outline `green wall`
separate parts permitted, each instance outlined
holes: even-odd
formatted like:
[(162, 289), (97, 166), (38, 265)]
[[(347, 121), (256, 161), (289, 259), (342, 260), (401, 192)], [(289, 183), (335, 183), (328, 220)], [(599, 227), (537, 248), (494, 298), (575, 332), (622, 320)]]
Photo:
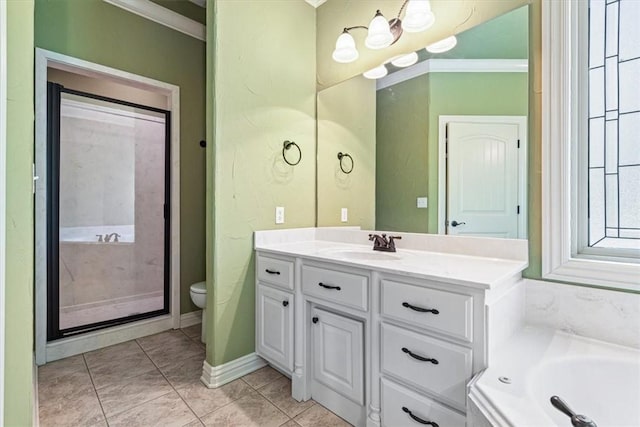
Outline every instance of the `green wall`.
[[(429, 73), (406, 81), (377, 92), (377, 127), (376, 144), (377, 148), (376, 187), (376, 229), (400, 231), (437, 233), (438, 195), (438, 123), (440, 115), (515, 115), (526, 116), (528, 112), (528, 73)], [(416, 197), (428, 196), (428, 209), (416, 209)]]
[(205, 279), (205, 152), (198, 144), (205, 136), (205, 43), (198, 40), (99, 0), (37, 0), (35, 10), (35, 43), (38, 47), (180, 86), (180, 153), (181, 229), (180, 250), (181, 312), (186, 313), (197, 309), (190, 300), (189, 285)]
[[(376, 106), (375, 81), (358, 76), (322, 91), (317, 94), (317, 132), (318, 146), (316, 159), (318, 172), (317, 183), (317, 226), (343, 226), (356, 225), (366, 229), (374, 229), (375, 219), (375, 195), (376, 147), (375, 140)], [(349, 175), (341, 171), (337, 152), (347, 153), (353, 157), (353, 170)], [(348, 222), (341, 222), (341, 208), (348, 208)], [(343, 166), (348, 169), (352, 165), (348, 159), (343, 159)]]
[(7, 1), (7, 146), (6, 257), (6, 271), (1, 273), (6, 275), (5, 333), (4, 402), (4, 426), (32, 426), (33, 378), (33, 229), (34, 225), (33, 210), (32, 177), (34, 125), (34, 109), (33, 100), (34, 92), (33, 15), (34, 5), (32, 0)]
[[(208, 54), (214, 57), (213, 69), (208, 72), (214, 77), (215, 93), (213, 109), (214, 153), (210, 154), (209, 173), (213, 170), (214, 193), (208, 192), (207, 203), (213, 206), (213, 217), (209, 219), (208, 239), (215, 237), (209, 256), (213, 252), (213, 281), (209, 283), (208, 307), (207, 360), (214, 367), (254, 351), (255, 294), (253, 230), (314, 226), (316, 213), (315, 192), (315, 9), (304, 1), (275, 0), (271, 1), (218, 1), (208, 3), (216, 9), (213, 17), (209, 12), (209, 28), (214, 27), (215, 34), (209, 34)], [(281, 152), (285, 140), (295, 141), (303, 152), (302, 162), (294, 167), (284, 163)], [(276, 205), (285, 207), (285, 224), (275, 226), (274, 215)]]

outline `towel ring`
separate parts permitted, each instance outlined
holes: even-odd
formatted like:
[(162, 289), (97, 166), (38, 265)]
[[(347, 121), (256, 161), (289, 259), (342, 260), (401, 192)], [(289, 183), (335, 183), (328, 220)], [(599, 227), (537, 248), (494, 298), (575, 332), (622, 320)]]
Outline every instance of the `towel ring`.
[[(301, 150), (300, 148), (295, 142), (286, 140), (283, 144), (283, 148), (282, 153), (284, 161), (288, 164), (292, 166), (294, 166), (300, 163), (302, 156)], [(286, 155), (286, 151), (290, 149), (293, 145), (298, 151), (299, 155), (297, 161), (293, 162), (291, 162), (287, 159)]]
[[(352, 157), (347, 153), (345, 153), (339, 152), (337, 156), (339, 160), (340, 168), (344, 174), (349, 174), (353, 171), (354, 165), (354, 161)], [(350, 169), (346, 170), (343, 164), (343, 159), (347, 157), (351, 160), (351, 165)]]

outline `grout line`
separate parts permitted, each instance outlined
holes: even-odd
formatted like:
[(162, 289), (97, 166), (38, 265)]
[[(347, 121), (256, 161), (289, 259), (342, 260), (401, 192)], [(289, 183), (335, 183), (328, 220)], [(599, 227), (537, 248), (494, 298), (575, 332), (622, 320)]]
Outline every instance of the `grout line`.
[(138, 342), (138, 344), (143, 352), (149, 359), (156, 368), (167, 382), (172, 389), (183, 402), (196, 418), (198, 420), (203, 424), (202, 421), (188, 403), (182, 396), (167, 377), (163, 371), (160, 368), (140, 345)]
[(94, 393), (99, 404), (106, 424), (109, 426), (109, 420), (108, 420), (101, 401), (97, 391), (91, 371), (88, 366), (88, 364), (86, 360), (85, 353), (83, 353), (82, 356), (83, 361), (86, 368), (93, 388)]

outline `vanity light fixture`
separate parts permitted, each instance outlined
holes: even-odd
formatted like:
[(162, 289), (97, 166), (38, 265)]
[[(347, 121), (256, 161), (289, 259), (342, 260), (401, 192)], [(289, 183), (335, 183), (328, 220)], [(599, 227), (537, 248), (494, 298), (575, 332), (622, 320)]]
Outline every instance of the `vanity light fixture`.
[(418, 54), (415, 52), (413, 52), (408, 54), (399, 56), (394, 58), (390, 61), (393, 66), (401, 68), (410, 66), (415, 64), (418, 60)]
[(426, 50), (431, 53), (442, 53), (450, 50), (454, 48), (457, 44), (457, 39), (455, 35), (451, 36), (431, 44), (426, 47)]
[[(419, 32), (424, 31), (431, 27), (435, 21), (429, 0), (404, 0), (397, 17), (387, 21), (379, 9), (375, 15), (368, 27), (360, 26), (346, 27), (338, 38), (332, 56), (335, 61), (341, 63), (349, 63), (358, 59), (359, 55), (355, 45), (355, 41), (349, 31), (355, 29), (366, 29), (368, 33), (365, 41), (365, 46), (370, 49), (383, 49), (395, 43), (401, 36), (403, 31), (412, 32)], [(406, 7), (406, 12), (403, 20), (399, 19)]]
[(386, 67), (383, 65), (381, 65), (368, 71), (364, 73), (363, 74), (364, 77), (370, 79), (378, 79), (383, 77), (387, 75), (388, 71)]

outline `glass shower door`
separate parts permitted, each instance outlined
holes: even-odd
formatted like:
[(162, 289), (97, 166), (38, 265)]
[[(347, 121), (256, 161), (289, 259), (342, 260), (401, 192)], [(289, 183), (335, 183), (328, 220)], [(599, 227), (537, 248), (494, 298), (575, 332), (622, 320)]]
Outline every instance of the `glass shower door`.
[(80, 333), (168, 313), (169, 308), (169, 220), (167, 207), (169, 203), (169, 112), (153, 108), (67, 89), (49, 82), (48, 147), (49, 165), (48, 228), (48, 341)]

